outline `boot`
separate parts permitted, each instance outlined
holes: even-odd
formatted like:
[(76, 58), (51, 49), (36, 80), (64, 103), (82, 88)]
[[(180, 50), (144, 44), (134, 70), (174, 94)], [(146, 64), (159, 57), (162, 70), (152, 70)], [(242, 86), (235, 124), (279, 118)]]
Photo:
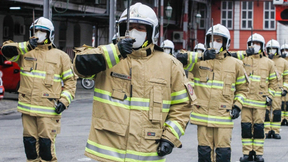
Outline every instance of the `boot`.
[(264, 135), (266, 135), (266, 139), (271, 138), (272, 138), (272, 131), (270, 131), (266, 134)]
[(288, 124), (286, 119), (283, 119), (281, 123), (282, 126), (284, 126)]
[(256, 155), (254, 161), (259, 162), (264, 162), (264, 157), (263, 159), (262, 155)]
[(249, 162), (250, 160), (249, 159), (249, 155), (243, 155), (243, 157), (240, 157), (239, 161), (242, 162)]
[(275, 139), (281, 139), (281, 138), (280, 134), (274, 134), (273, 137)]

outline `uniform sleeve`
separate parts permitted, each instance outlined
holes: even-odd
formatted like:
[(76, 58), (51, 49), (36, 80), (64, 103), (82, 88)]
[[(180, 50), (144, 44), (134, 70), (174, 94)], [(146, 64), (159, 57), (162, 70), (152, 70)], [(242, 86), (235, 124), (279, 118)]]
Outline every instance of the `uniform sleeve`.
[[(271, 67), (269, 72), (268, 83), (268, 97), (272, 98), (272, 100), (274, 96), (276, 91), (278, 90), (278, 83), (276, 71), (275, 66), (273, 61), (271, 61)], [(273, 105), (273, 102), (272, 103)]]
[(187, 52), (188, 56), (187, 61), (187, 65), (185, 66), (184, 67), (185, 70), (188, 71), (192, 71), (194, 67), (195, 64), (200, 61), (204, 59), (202, 59), (203, 57), (203, 53), (193, 52)]
[(238, 63), (238, 68), (237, 77), (235, 85), (236, 90), (235, 93), (234, 101), (234, 105), (238, 106), (241, 110), (242, 108), (242, 107), (249, 91), (248, 85), (249, 83), (249, 79), (244, 68), (242, 63)]
[(28, 42), (24, 42), (16, 43), (12, 41), (7, 41), (3, 43), (3, 46), (1, 50), (3, 54), (6, 58), (6, 59), (10, 61), (19, 63), (19, 59), (21, 55), (23, 55), (29, 51), (30, 51), (31, 48), (28, 48)]
[(76, 53), (76, 57), (74, 58), (73, 67), (76, 74), (80, 77), (84, 78), (88, 78), (100, 72), (113, 67), (114, 66), (118, 63), (119, 63), (120, 59), (119, 57), (120, 53), (117, 47), (117, 45), (111, 44), (103, 46), (100, 46), (96, 48), (86, 48)]
[(189, 84), (189, 82), (185, 75), (185, 73), (179, 61), (179, 63), (175, 62), (175, 66), (172, 67), (172, 77), (171, 82), (172, 80), (171, 89), (171, 105), (164, 126), (164, 131), (162, 137), (164, 139), (168, 140), (173, 143), (175, 147), (181, 147), (181, 143), (179, 139), (182, 135), (184, 135), (185, 130), (190, 117), (190, 114), (192, 110), (192, 105), (196, 99), (195, 93), (193, 93), (193, 89), (191, 84)]
[(229, 51), (232, 57), (236, 58), (240, 60), (243, 60), (244, 59), (246, 55), (246, 51)]
[(66, 107), (68, 107), (74, 98), (75, 96), (76, 87), (77, 77), (73, 71), (72, 68), (72, 64), (70, 59), (68, 55), (66, 54), (61, 58), (62, 68), (62, 74), (60, 75), (63, 82), (63, 89), (61, 93), (59, 101), (63, 103)]
[(284, 66), (283, 77), (283, 90), (284, 88), (287, 92), (288, 90), (288, 61), (285, 60)]

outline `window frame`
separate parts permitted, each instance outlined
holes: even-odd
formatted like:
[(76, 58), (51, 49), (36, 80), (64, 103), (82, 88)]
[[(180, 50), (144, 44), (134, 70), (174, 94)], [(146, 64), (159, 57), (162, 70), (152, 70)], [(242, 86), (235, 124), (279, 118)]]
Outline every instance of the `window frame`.
[[(206, 8), (203, 8), (199, 10), (200, 14), (202, 10), (204, 13), (204, 15), (201, 14), (201, 19), (200, 17), (198, 29), (206, 29), (206, 19), (207, 15), (206, 17), (207, 13)], [(202, 24), (200, 23), (202, 19), (203, 22), (204, 20), (204, 27), (199, 26)]]
[[(233, 17), (234, 13), (233, 15), (234, 9), (234, 1), (225, 1), (221, 1), (221, 19), (220, 21), (223, 26), (222, 21), (225, 21), (226, 23), (224, 26), (228, 28), (226, 29), (233, 30), (233, 23), (234, 25)], [(223, 20), (222, 13), (224, 11), (226, 12), (226, 18), (224, 19)], [(232, 9), (229, 9), (228, 5), (229, 3), (230, 2), (232, 3)], [(230, 10), (232, 14), (230, 19), (229, 17), (228, 19), (228, 13)], [(226, 7), (224, 10), (223, 8), (223, 2), (226, 2)], [(228, 27), (228, 21), (231, 20), (231, 27)]]
[[(274, 4), (270, 1), (266, 1), (263, 3), (263, 30), (276, 30), (276, 14), (275, 5), (273, 10), (272, 8), (271, 10), (271, 6)], [(269, 5), (268, 9), (269, 10), (265, 9), (265, 6), (267, 2), (269, 3)], [(268, 11), (268, 19), (265, 18), (265, 12)], [(274, 19), (271, 19), (271, 12), (274, 12)], [(271, 21), (275, 22), (274, 23), (274, 28), (271, 28)], [(265, 21), (268, 21), (268, 28), (265, 27)]]
[[(254, 10), (254, 1), (242, 1), (241, 4), (241, 23), (240, 21), (241, 26), (241, 30), (251, 30), (251, 27), (248, 26), (249, 23), (248, 22), (251, 21), (252, 28), (253, 26), (253, 22), (254, 12), (253, 8)], [(248, 18), (248, 14), (250, 10), (252, 13), (252, 18)], [(249, 9), (249, 2), (252, 2), (252, 9)], [(243, 12), (246, 12), (246, 17), (244, 20), (243, 17)], [(246, 7), (247, 5), (246, 9), (243, 9), (243, 3), (246, 3)], [(244, 28), (243, 25), (243, 21), (245, 21), (246, 22), (246, 26)]]

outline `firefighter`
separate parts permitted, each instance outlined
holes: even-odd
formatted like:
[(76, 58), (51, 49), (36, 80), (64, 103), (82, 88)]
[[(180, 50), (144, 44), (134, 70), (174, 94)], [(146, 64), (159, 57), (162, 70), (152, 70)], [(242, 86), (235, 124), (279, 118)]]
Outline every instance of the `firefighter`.
[(165, 155), (170, 154), (174, 147), (178, 148), (182, 146), (179, 139), (184, 133), (192, 109), (192, 105), (196, 98), (193, 88), (185, 76), (181, 63), (174, 57), (163, 52), (162, 48), (156, 45), (158, 37), (158, 19), (153, 9), (140, 3), (136, 3), (130, 7), (130, 21), (129, 34), (131, 38), (124, 37), (126, 29), (127, 9), (123, 12), (119, 20), (119, 33), (121, 38), (117, 44), (102, 45), (96, 48), (80, 50), (77, 54), (74, 61), (74, 71), (81, 77), (86, 77), (96, 74), (91, 128), (84, 155), (101, 162), (128, 161), (141, 161), (158, 162), (165, 161)]
[[(191, 114), (190, 121), (194, 124), (198, 125), (197, 131), (198, 141), (198, 162), (231, 162), (231, 141), (233, 124), (233, 120), (239, 117), (243, 102), (248, 92), (248, 87), (247, 85), (249, 81), (245, 74), (242, 62), (230, 56), (228, 52), (230, 44), (230, 32), (226, 27), (220, 24), (218, 24), (213, 26), (213, 33), (211, 27), (206, 34), (205, 44), (208, 48), (204, 54), (208, 59), (204, 57), (206, 61), (199, 62), (193, 65), (191, 60), (196, 60), (196, 55), (192, 53), (188, 53), (188, 61), (185, 62), (185, 59), (180, 59), (185, 68), (189, 69), (188, 71), (194, 75), (195, 92), (197, 96), (197, 104), (193, 107), (193, 111)], [(212, 38), (212, 32), (213, 34), (213, 41)], [(180, 56), (176, 58), (181, 58)]]
[(171, 55), (175, 57), (174, 52), (174, 43), (171, 41), (167, 39), (162, 42), (160, 47), (164, 49), (162, 50), (166, 53)]
[[(272, 107), (272, 110), (268, 106), (267, 108), (265, 117), (265, 121), (264, 126), (265, 124), (265, 130), (266, 138), (282, 139), (281, 138), (280, 134), (281, 116), (281, 95), (284, 99), (287, 93), (287, 87), (283, 87), (283, 83), (288, 84), (288, 62), (284, 59), (281, 57), (280, 46), (279, 42), (273, 39), (266, 44), (266, 50), (269, 58), (274, 61), (278, 83), (278, 87), (274, 93), (273, 104), (275, 101), (275, 107)], [(270, 112), (272, 111), (272, 116), (271, 118)]]
[[(287, 95), (284, 97), (282, 97), (281, 112), (281, 125), (284, 126), (288, 126), (288, 101), (287, 103), (288, 99), (288, 96)], [(288, 60), (288, 44), (285, 44), (281, 46), (281, 55), (287, 62)], [(283, 83), (283, 87), (288, 88), (288, 84), (284, 82)], [(286, 74), (284, 71), (283, 75)]]
[[(54, 36), (54, 27), (51, 21), (43, 17), (40, 17), (34, 21), (30, 27), (30, 39), (26, 42), (15, 43), (11, 41), (4, 42), (2, 49), (2, 52), (7, 59), (11, 61), (17, 62), (20, 67), (20, 79), (19, 98), (17, 110), (22, 113), (23, 135), (23, 139), (26, 156), (28, 162), (52, 161), (55, 162), (57, 161), (55, 149), (55, 136), (60, 133), (60, 125), (61, 113), (66, 109), (67, 109), (74, 97), (76, 88), (76, 77), (72, 70), (72, 64), (68, 55), (62, 51), (55, 48), (53, 44)], [(63, 90), (61, 87), (61, 81), (63, 81)], [(35, 34), (33, 31), (33, 26), (35, 26)]]
[(203, 53), (206, 51), (204, 44), (200, 43), (196, 44), (194, 48), (194, 52)]

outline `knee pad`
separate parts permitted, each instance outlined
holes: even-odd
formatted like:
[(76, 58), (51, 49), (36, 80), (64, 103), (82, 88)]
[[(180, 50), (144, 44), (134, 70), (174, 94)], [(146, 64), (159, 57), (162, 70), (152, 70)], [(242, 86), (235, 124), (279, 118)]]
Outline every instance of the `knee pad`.
[(231, 148), (216, 148), (216, 162), (230, 162), (231, 160)]
[(288, 100), (286, 103), (286, 111), (288, 111)]
[(284, 111), (285, 103), (286, 102), (282, 101), (281, 108), (282, 111)]
[(198, 144), (198, 161), (201, 162), (211, 162), (211, 150), (210, 146), (199, 146)]
[(274, 110), (273, 113), (273, 122), (280, 122), (281, 120), (281, 110)]
[(265, 117), (265, 121), (270, 121), (270, 111), (268, 110), (266, 110)]
[(263, 139), (264, 137), (264, 123), (262, 124), (256, 124), (258, 123), (254, 124), (254, 138), (257, 139), (258, 138), (259, 139)]
[(27, 159), (32, 160), (32, 159), (36, 159), (38, 155), (37, 156), (36, 145), (36, 139), (33, 137), (23, 137), (23, 141), (25, 150), (25, 152)]
[(47, 161), (51, 161), (52, 160), (51, 147), (51, 140), (47, 138), (39, 138), (39, 154), (42, 159)]
[(252, 124), (250, 123), (241, 123), (242, 133), (242, 138), (252, 138)]

